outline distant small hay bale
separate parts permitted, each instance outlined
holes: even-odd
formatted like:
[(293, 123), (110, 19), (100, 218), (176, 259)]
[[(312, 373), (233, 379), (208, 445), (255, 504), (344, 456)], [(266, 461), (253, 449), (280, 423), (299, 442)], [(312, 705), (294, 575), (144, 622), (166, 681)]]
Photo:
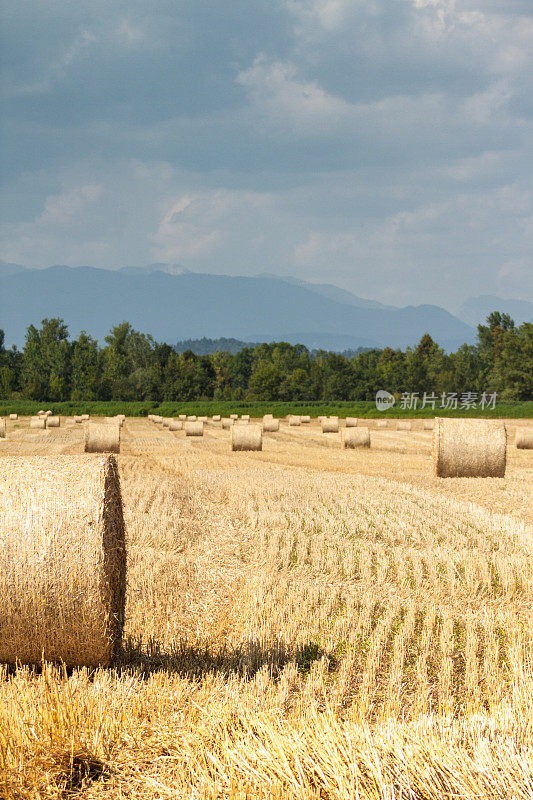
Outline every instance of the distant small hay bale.
[(342, 444), (345, 449), (369, 448), (371, 444), (369, 428), (364, 427), (349, 427), (344, 429), (343, 433)]
[(81, 417), (82, 421), (89, 421), (90, 417), (90, 415), (88, 414), (82, 414)]
[(119, 427), (121, 427), (120, 422), (117, 418), (118, 417), (105, 417), (103, 421), (105, 424), (114, 425), (119, 425)]
[(0, 528), (0, 595), (2, 599), (0, 614), (0, 663), (40, 665), (42, 660), (63, 663), (68, 667), (106, 667), (112, 665), (120, 647), (124, 618), (126, 566), (125, 533), (118, 471), (115, 459), (109, 456), (62, 456), (9, 457), (0, 460), (0, 518), (8, 523)]
[(83, 422), (83, 418), (81, 415), (77, 415), (73, 417), (74, 424), (75, 423), (80, 424)]
[(412, 422), (409, 420), (398, 420), (397, 426), (397, 430), (402, 431), (411, 431), (412, 429)]
[(246, 421), (250, 421), (250, 415), (248, 414), (242, 414), (241, 417), (241, 419)]
[(387, 420), (384, 420), (381, 419), (377, 420), (377, 428), (386, 428), (388, 427), (388, 423)]
[(196, 422), (197, 420), (197, 416), (195, 415), (190, 415), (186, 417), (186, 420), (190, 422)]
[(322, 415), (317, 417), (317, 421), (321, 424), (323, 421), (323, 420), (327, 419), (327, 417)]
[(517, 449), (533, 449), (533, 429), (525, 428), (518, 428), (516, 432), (515, 445)]
[(60, 417), (58, 416), (48, 416), (46, 422), (46, 426), (47, 428), (56, 427), (60, 427)]
[(209, 422), (208, 421), (208, 417), (206, 416), (198, 416), (197, 421), (205, 423)]
[(183, 422), (180, 420), (172, 420), (168, 427), (169, 431), (173, 432), (175, 431), (182, 430), (183, 428)]
[(230, 419), (234, 420), (238, 419), (239, 415), (237, 414), (230, 414), (229, 417)]
[(183, 421), (187, 420), (187, 415), (183, 414), (180, 414), (178, 417), (179, 420)]
[(5, 438), (6, 434), (6, 423), (4, 419), (0, 418), (0, 438)]
[(433, 434), (433, 464), (434, 474), (439, 477), (504, 477), (506, 465), (506, 430), (504, 422), (500, 420), (445, 418), (436, 417)]
[(258, 451), (262, 450), (262, 430), (260, 425), (256, 424), (243, 425), (245, 426), (234, 425), (231, 430), (231, 451)]
[(171, 418), (163, 418), (162, 423), (163, 427), (169, 428), (170, 424), (173, 423), (174, 420)]
[(321, 424), (323, 433), (339, 433), (339, 424), (338, 419), (330, 418), (324, 418)]
[(346, 417), (346, 427), (349, 428), (357, 427), (358, 423), (358, 418), (350, 417)]
[(222, 429), (229, 429), (233, 427), (234, 423), (234, 419), (230, 418), (225, 418), (221, 419)]
[(263, 432), (279, 432), (279, 419), (275, 419), (271, 417), (272, 418), (264, 418), (262, 428), (263, 426)]
[(10, 413), (12, 414), (9, 414), (9, 419), (13, 421), (18, 419), (18, 414), (14, 413)]
[(54, 413), (50, 410), (46, 410), (48, 411), (44, 412), (46, 414), (44, 415), (48, 417), (52, 416), (52, 413)]
[(212, 420), (214, 422), (220, 422), (221, 420), (221, 415), (219, 414), (215, 414), (217, 415), (213, 415)]
[(46, 412), (44, 410), (40, 410), (37, 412), (37, 416), (44, 416)]
[(195, 421), (186, 421), (183, 426), (186, 436), (203, 436), (204, 432), (204, 422), (193, 420)]
[(423, 429), (426, 430), (433, 430), (434, 424), (433, 419), (424, 419), (423, 422)]
[(119, 425), (115, 421), (115, 424), (99, 423), (89, 423), (86, 428), (84, 442), (84, 449), (86, 453), (120, 453), (120, 440), (121, 430)]
[(263, 420), (268, 419), (272, 419), (273, 417), (273, 415), (271, 414), (267, 414), (263, 415)]
[(292, 415), (289, 418), (289, 426), (300, 426), (301, 424), (301, 420), (300, 416), (296, 416)]
[(158, 415), (154, 415), (153, 418), (153, 422), (156, 424), (162, 424), (163, 420), (163, 417)]
[(46, 418), (42, 418), (36, 417), (30, 420), (30, 424), (29, 425), (30, 429), (46, 429)]
[(301, 418), (301, 423), (304, 424), (308, 424), (311, 422), (311, 418), (310, 415), (302, 415)]

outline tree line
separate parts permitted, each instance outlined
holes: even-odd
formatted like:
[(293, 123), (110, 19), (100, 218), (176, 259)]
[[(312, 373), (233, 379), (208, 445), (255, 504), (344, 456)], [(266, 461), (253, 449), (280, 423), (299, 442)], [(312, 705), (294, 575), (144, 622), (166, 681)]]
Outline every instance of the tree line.
[(288, 401), (303, 400), (372, 400), (379, 388), (395, 393), (497, 392), (501, 400), (533, 400), (533, 323), (516, 326), (509, 315), (494, 311), (478, 329), (477, 343), (473, 345), (463, 344), (455, 353), (447, 353), (426, 333), (415, 347), (372, 349), (351, 356), (324, 351), (311, 352), (304, 346), (278, 342), (247, 346), (235, 353), (219, 351), (201, 356), (189, 350), (178, 352), (169, 344), (155, 342), (151, 336), (134, 330), (127, 321), (113, 327), (102, 346), (86, 332), (71, 340), (64, 320), (55, 318), (43, 320), (40, 328), (29, 325), (23, 349), (5, 348), (5, 333), (0, 329), (0, 398), (51, 401), (80, 400), (113, 400), (182, 401), (203, 399)]

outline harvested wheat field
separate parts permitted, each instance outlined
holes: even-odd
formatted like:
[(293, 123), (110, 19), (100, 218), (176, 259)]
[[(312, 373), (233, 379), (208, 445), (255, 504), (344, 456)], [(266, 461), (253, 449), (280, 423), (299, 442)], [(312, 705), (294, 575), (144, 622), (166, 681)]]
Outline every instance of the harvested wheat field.
[[(41, 798), (201, 800), (297, 798), (303, 800), (479, 800), (486, 798), (529, 800), (533, 795), (533, 453), (514, 447), (516, 428), (533, 430), (533, 421), (509, 422), (505, 478), (437, 478), (431, 471), (432, 433), (414, 420), (411, 432), (372, 428), (372, 448), (343, 449), (340, 433), (324, 434), (317, 420), (299, 427), (282, 420), (278, 430), (263, 437), (262, 451), (231, 452), (231, 430), (207, 425), (201, 438), (157, 427), (145, 419), (127, 419), (124, 426), (118, 462), (127, 542), (127, 583), (123, 649), (113, 668), (67, 670), (50, 664), (34, 671), (24, 665), (5, 667), (0, 683), (0, 796), (9, 800)], [(6, 438), (0, 441), (0, 455), (83, 454), (83, 431), (76, 424), (55, 431), (29, 431), (29, 420), (7, 423)]]

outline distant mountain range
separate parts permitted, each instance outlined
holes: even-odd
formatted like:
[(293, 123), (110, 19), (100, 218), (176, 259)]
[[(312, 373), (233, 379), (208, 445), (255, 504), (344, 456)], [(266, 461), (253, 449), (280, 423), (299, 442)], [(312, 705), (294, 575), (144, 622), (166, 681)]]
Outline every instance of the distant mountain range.
[(476, 325), (484, 321), (491, 312), (496, 310), (507, 313), (510, 315), (517, 325), (527, 322), (533, 322), (533, 303), (525, 300), (511, 299), (503, 299), (493, 295), (485, 295), (473, 298), (470, 298), (464, 302), (457, 315), (468, 324)]
[[(38, 325), (44, 317), (63, 317), (74, 337), (83, 329), (101, 341), (112, 326), (126, 319), (138, 330), (151, 334), (157, 340), (173, 343), (179, 340), (226, 337), (248, 342), (283, 340), (303, 344), (312, 349), (346, 350), (364, 347), (403, 347), (416, 344), (426, 331), (448, 351), (475, 339), (475, 330), (472, 326), (437, 305), (424, 305), (396, 308), (357, 296), (330, 284), (312, 284), (271, 275), (243, 277), (191, 273), (179, 265), (151, 265), (147, 268), (106, 269), (58, 266), (36, 270), (0, 261), (1, 286), (0, 327), (5, 331), (7, 343), (23, 344), (27, 326), (31, 323)], [(490, 310), (501, 309), (497, 298)]]

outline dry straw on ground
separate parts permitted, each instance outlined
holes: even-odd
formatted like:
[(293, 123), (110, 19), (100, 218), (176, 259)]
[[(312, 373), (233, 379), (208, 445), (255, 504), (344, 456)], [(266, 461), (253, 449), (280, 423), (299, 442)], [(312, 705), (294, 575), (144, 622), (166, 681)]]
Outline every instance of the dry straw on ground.
[(45, 429), (46, 427), (46, 418), (44, 417), (38, 418), (40, 417), (36, 417), (31, 419), (29, 425), (30, 429)]
[(186, 421), (183, 426), (186, 436), (193, 436), (197, 437), (199, 436), (203, 436), (204, 432), (204, 423), (199, 421)]
[(262, 450), (262, 430), (260, 425), (256, 424), (249, 424), (244, 426), (234, 425), (231, 429), (231, 450), (234, 451), (258, 451)]
[(6, 434), (6, 423), (4, 419), (0, 417), (0, 438), (5, 438)]
[(106, 666), (112, 663), (120, 643), (124, 618), (125, 586), (125, 535), (117, 463), (112, 457), (44, 456), (40, 457), (10, 457), (0, 460), (0, 594), (2, 601), (0, 612), (0, 663), (40, 664), (42, 660), (61, 661), (67, 666)]
[(533, 449), (533, 428), (518, 428), (516, 432), (515, 440), (515, 444), (516, 448), (521, 449)]
[(117, 423), (113, 424), (103, 423), (93, 423), (89, 422), (85, 430), (84, 445), (84, 449), (86, 453), (120, 453), (120, 427)]
[(426, 419), (424, 420), (423, 421), (423, 429), (426, 430), (433, 430), (434, 424), (433, 419)]
[(400, 431), (411, 431), (412, 429), (412, 422), (409, 420), (398, 420), (397, 425), (397, 430)]
[(506, 466), (506, 430), (504, 422), (499, 420), (446, 418), (435, 418), (433, 437), (433, 464), (434, 474), (438, 477), (504, 477)]
[(323, 433), (339, 433), (339, 424), (338, 419), (334, 418), (323, 418), (321, 425)]
[(348, 428), (353, 427), (357, 427), (358, 423), (358, 418), (350, 417), (346, 417), (346, 427)]
[(61, 417), (57, 416), (48, 415), (46, 421), (46, 427), (49, 428), (56, 427), (60, 427), (60, 418)]
[(17, 420), (18, 418), (18, 414), (14, 413), (10, 413), (12, 414), (9, 414), (9, 419), (12, 420)]
[(279, 419), (275, 419), (271, 417), (272, 418), (265, 418), (263, 421), (263, 432), (275, 432), (279, 431)]
[(371, 444), (369, 428), (361, 427), (349, 427), (344, 429), (342, 439), (344, 449), (369, 448)]

